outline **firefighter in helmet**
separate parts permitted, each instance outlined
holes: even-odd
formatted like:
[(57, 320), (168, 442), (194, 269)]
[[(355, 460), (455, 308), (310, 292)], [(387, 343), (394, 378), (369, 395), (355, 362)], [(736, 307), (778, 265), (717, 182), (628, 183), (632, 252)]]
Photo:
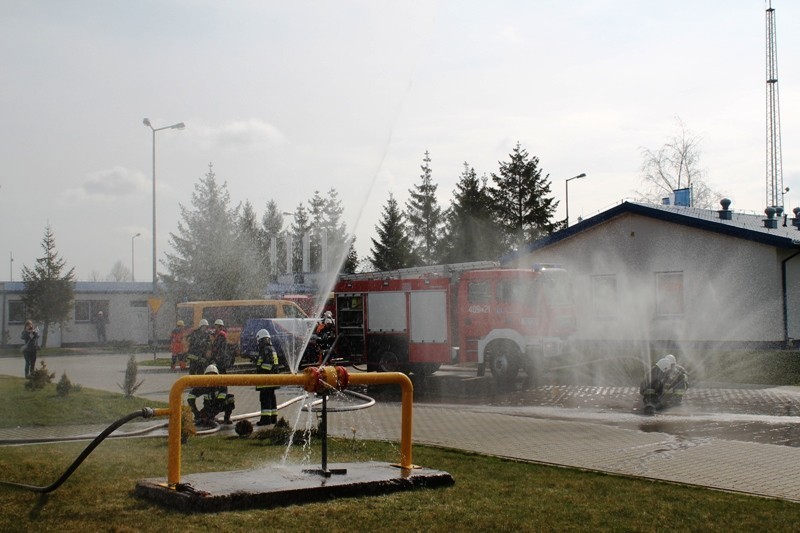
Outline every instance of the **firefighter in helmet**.
[(197, 328), (188, 335), (188, 340), (189, 344), (187, 358), (189, 362), (189, 371), (191, 375), (200, 374), (208, 363), (208, 352), (210, 348), (211, 340), (210, 334), (208, 330), (209, 325), (207, 319), (201, 319)]
[(172, 331), (170, 335), (171, 365), (171, 370), (176, 371), (176, 364), (179, 364), (181, 370), (186, 369), (186, 350), (184, 341), (184, 337), (186, 332), (185, 324), (183, 320), (178, 320), (175, 327)]
[[(234, 398), (234, 394), (229, 394), (227, 386), (195, 387), (190, 390), (187, 400), (190, 407), (195, 417), (195, 423), (199, 425), (206, 426), (212, 425), (216, 415), (220, 413), (224, 413), (224, 417), (223, 424), (228, 425), (232, 423), (231, 418), (231, 414), (235, 407)], [(207, 366), (204, 372), (205, 375), (218, 375), (219, 371), (215, 365), (212, 364)], [(199, 410), (196, 403), (198, 398), (203, 398), (203, 408)]]
[(640, 393), (643, 397), (644, 409), (645, 413), (653, 413), (668, 407), (682, 404), (683, 395), (688, 388), (688, 373), (682, 366), (678, 365), (674, 355), (669, 354), (657, 361), (640, 387)]
[[(260, 329), (256, 335), (258, 346), (258, 357), (256, 361), (256, 370), (258, 374), (274, 374), (279, 372), (279, 363), (278, 356), (272, 345), (270, 333), (265, 329)], [(259, 391), (260, 406), (261, 404), (260, 419), (256, 425), (263, 426), (277, 423), (277, 404), (276, 393), (277, 385), (260, 385), (255, 388)]]
[(228, 358), (228, 348), (227, 333), (223, 319), (217, 319), (215, 322), (215, 331), (213, 335), (211, 347), (211, 362), (217, 366), (222, 374), (227, 373), (227, 370), (230, 365)]

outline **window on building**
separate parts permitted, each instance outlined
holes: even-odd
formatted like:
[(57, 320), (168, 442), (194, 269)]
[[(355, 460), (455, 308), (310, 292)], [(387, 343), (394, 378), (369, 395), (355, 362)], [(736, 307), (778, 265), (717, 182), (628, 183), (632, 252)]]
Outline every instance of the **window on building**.
[(683, 272), (656, 272), (656, 315), (660, 317), (683, 316), (684, 312), (684, 281)]
[(592, 306), (594, 316), (600, 318), (616, 316), (617, 304), (617, 290), (616, 275), (596, 275), (591, 276)]
[(9, 324), (21, 324), (25, 322), (26, 318), (26, 308), (25, 304), (21, 301), (8, 301), (8, 308), (9, 318), (8, 320)]
[(86, 322), (93, 322), (98, 313), (102, 311), (104, 319), (107, 323), (110, 319), (109, 312), (109, 300), (76, 300), (74, 308), (75, 314), (75, 323)]

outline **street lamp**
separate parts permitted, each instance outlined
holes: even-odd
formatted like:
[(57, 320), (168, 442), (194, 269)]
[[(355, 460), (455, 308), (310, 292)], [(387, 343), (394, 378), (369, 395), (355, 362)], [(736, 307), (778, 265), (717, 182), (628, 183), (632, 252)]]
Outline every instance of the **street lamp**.
[(142, 235), (140, 234), (142, 233), (138, 233), (134, 235), (133, 235), (131, 239), (131, 267), (132, 281), (135, 282), (135, 272), (134, 249), (134, 239)]
[(566, 213), (566, 226), (564, 227), (569, 227), (569, 196), (568, 192), (569, 190), (568, 186), (570, 181), (573, 180), (582, 178), (586, 177), (586, 173), (582, 173), (578, 175), (571, 178), (569, 178), (565, 181), (566, 191), (565, 201)]
[(185, 124), (182, 122), (167, 126), (158, 128), (154, 128), (148, 118), (143, 118), (143, 124), (151, 129), (153, 134), (152, 141), (152, 232), (152, 273), (153, 293), (156, 294), (157, 282), (157, 265), (156, 242), (156, 156), (155, 145), (156, 132), (168, 129), (176, 129), (181, 130), (185, 128)]

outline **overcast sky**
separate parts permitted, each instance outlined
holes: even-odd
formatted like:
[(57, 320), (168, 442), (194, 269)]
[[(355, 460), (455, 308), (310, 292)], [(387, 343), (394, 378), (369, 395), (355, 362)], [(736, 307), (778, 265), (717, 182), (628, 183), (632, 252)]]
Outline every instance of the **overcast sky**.
[[(152, 132), (141, 123), (147, 116), (156, 128), (184, 121), (187, 128), (156, 133), (157, 243), (160, 260), (179, 221), (179, 203), (189, 207), (192, 190), (212, 162), (219, 182), (226, 182), (234, 204), (249, 199), (261, 216), (269, 199), (290, 212), (318, 191), (338, 190), (360, 257), (366, 257), (389, 192), (404, 206), (410, 188), (419, 182), (424, 152), (429, 150), (440, 201), (446, 208), (465, 161), (480, 175), (494, 173), (519, 141), (549, 175), (561, 219), (564, 215), (564, 180), (585, 171), (587, 178), (569, 182), (569, 216), (586, 218), (634, 196), (640, 188), (641, 147), (657, 148), (677, 131), (676, 116), (699, 138), (707, 182), (733, 199), (732, 209), (763, 212), (766, 202), (765, 153), (765, 2), (761, 0), (674, 0), (667, 2), (618, 0), (526, 1), (364, 1), (4, 0), (0, 22), (0, 103), (3, 123), (0, 132), (0, 280), (21, 280), (20, 270), (42, 255), (41, 240), (48, 221), (55, 233), (58, 251), (82, 280), (107, 276), (116, 260), (130, 268), (133, 241), (137, 282), (151, 280)], [(800, 205), (800, 3), (776, 0), (784, 185), (791, 187), (786, 206)]]

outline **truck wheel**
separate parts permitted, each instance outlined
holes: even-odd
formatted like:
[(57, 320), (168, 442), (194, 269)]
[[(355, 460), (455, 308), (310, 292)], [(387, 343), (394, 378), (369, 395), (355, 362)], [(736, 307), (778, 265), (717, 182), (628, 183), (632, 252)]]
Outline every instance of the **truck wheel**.
[(403, 368), (397, 355), (391, 351), (385, 351), (381, 353), (378, 363), (378, 371), (383, 372), (402, 372)]
[(486, 352), (486, 361), (491, 370), (492, 374), (497, 381), (508, 382), (513, 381), (517, 376), (520, 366), (520, 352), (514, 343), (506, 342), (494, 342), (487, 347)]
[(419, 376), (426, 377), (431, 375), (439, 369), (441, 365), (436, 363), (419, 363), (415, 364), (412, 364), (410, 368), (412, 373)]

